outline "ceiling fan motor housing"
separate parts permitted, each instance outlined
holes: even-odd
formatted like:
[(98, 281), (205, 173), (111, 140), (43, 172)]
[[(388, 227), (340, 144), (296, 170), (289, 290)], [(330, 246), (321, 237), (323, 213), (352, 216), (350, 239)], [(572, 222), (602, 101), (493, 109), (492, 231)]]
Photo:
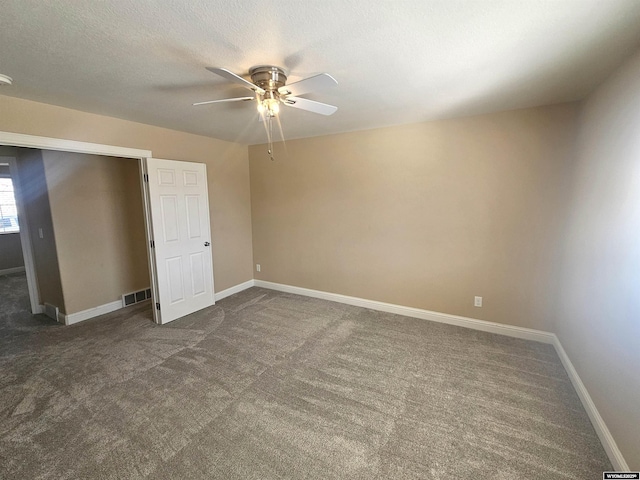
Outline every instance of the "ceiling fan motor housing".
[(260, 66), (252, 68), (249, 72), (253, 83), (266, 91), (264, 98), (278, 98), (278, 89), (286, 84), (287, 77), (283, 69), (273, 66)]

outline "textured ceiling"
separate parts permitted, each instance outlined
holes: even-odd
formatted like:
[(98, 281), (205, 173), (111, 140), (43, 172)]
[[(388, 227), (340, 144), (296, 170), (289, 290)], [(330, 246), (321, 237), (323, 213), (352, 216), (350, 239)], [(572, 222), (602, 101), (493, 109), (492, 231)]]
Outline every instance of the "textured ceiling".
[(0, 93), (248, 144), (265, 142), (266, 136), (253, 104), (243, 102), (193, 107), (194, 102), (251, 93), (205, 70), (209, 66), (224, 67), (245, 76), (252, 65), (267, 64), (282, 66), (289, 73), (289, 82), (326, 71), (337, 79), (340, 85), (305, 97), (339, 106), (338, 113), (328, 117), (288, 108), (280, 115), (285, 136), (289, 139), (569, 101), (583, 98), (640, 45), (640, 0), (390, 0), (386, 1), (358, 0), (230, 0), (152, 1), (130, 0), (3, 0), (0, 10), (0, 72), (14, 78), (14, 86), (0, 88)]

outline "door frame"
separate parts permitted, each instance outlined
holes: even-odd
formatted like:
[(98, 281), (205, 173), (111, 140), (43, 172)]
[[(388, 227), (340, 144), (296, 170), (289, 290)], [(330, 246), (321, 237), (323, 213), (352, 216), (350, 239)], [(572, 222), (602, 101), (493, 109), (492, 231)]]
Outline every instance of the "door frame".
[[(144, 165), (147, 159), (153, 156), (151, 150), (146, 150), (78, 141), (0, 131), (0, 145), (11, 147), (19, 147), (89, 154), (133, 159), (138, 161), (142, 191), (145, 225), (145, 229), (147, 236), (147, 252), (149, 256), (150, 223), (147, 186), (144, 181)], [(44, 312), (44, 305), (39, 305), (39, 293), (37, 287), (37, 279), (33, 257), (32, 243), (27, 229), (21, 228), (20, 235), (24, 259), (32, 313), (35, 314)], [(157, 303), (157, 291), (154, 287), (157, 283), (156, 273), (149, 258), (149, 269), (152, 292), (152, 303)], [(24, 212), (20, 189), (16, 193), (19, 214)], [(9, 162), (12, 174), (16, 171), (16, 159), (13, 163)], [(156, 308), (153, 308), (153, 320), (157, 322)]]
[(140, 159), (139, 164), (140, 179), (143, 203), (143, 211), (145, 226), (145, 233), (147, 242), (146, 247), (150, 280), (150, 286), (152, 297), (152, 305), (153, 319), (156, 324), (162, 324), (161, 314), (159, 307), (159, 289), (157, 275), (157, 269), (153, 252), (151, 246), (154, 240), (149, 187), (148, 180), (147, 159), (152, 158), (151, 151), (149, 156)]

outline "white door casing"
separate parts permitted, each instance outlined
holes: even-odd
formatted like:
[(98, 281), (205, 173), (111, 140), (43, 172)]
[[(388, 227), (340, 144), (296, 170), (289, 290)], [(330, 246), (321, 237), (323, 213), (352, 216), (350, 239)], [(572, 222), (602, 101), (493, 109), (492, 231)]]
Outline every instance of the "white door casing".
[(155, 271), (154, 300), (159, 307), (155, 312), (156, 323), (163, 324), (215, 304), (214, 295), (213, 275), (206, 164), (150, 158), (146, 158), (146, 172), (148, 176), (148, 201), (151, 230), (150, 259)]

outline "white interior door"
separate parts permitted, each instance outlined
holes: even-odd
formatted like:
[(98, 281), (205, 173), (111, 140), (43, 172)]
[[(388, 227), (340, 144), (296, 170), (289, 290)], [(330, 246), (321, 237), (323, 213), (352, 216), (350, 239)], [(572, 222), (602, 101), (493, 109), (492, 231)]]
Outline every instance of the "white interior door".
[(149, 212), (151, 223), (151, 236), (150, 255), (156, 279), (154, 294), (157, 322), (163, 324), (214, 304), (213, 272), (206, 168), (206, 164), (147, 158), (146, 165), (149, 199)]

